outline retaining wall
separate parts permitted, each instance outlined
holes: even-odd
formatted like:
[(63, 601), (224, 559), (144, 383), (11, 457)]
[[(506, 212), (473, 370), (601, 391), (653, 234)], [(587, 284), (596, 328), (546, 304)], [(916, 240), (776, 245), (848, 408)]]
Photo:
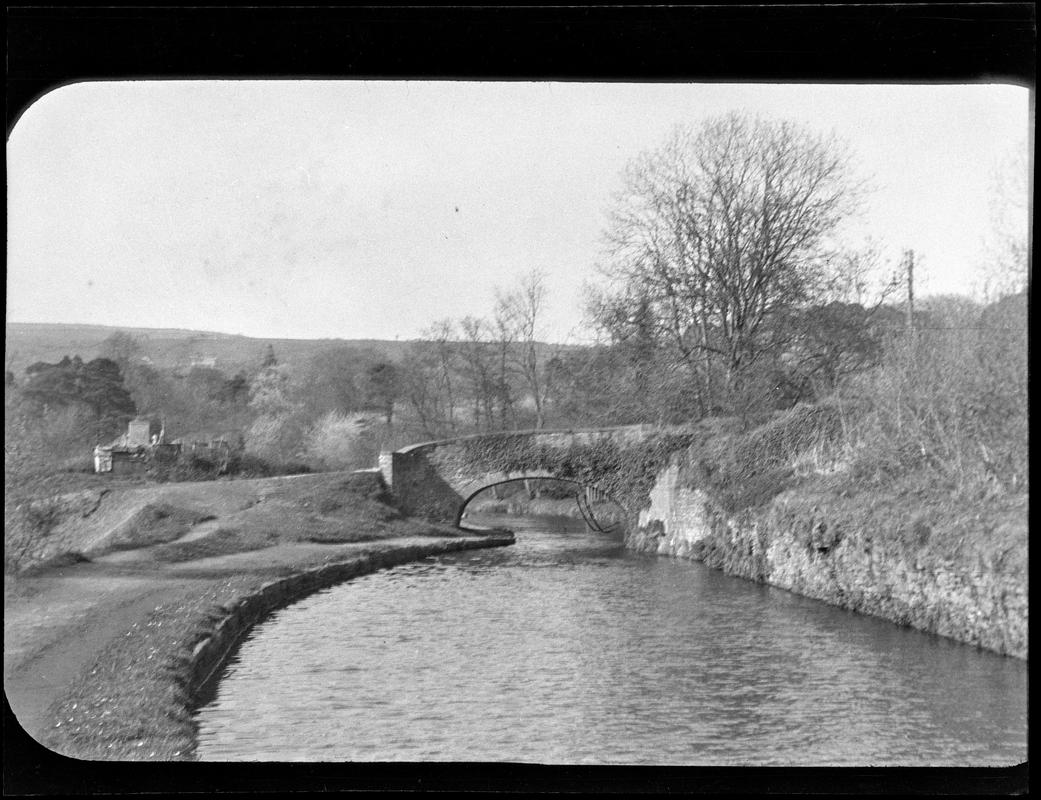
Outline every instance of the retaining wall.
[(202, 689), (213, 679), (251, 628), (275, 611), (317, 591), (327, 588), (355, 577), (429, 556), (464, 550), (510, 545), (515, 541), (513, 534), (505, 533), (438, 541), (427, 544), (406, 546), (306, 570), (262, 585), (257, 591), (223, 607), (225, 614), (214, 622), (211, 633), (194, 647), (190, 662), (188, 688), (191, 697), (198, 698)]
[(999, 562), (978, 560), (972, 567), (954, 557), (940, 560), (911, 552), (886, 539), (885, 532), (844, 528), (824, 509), (807, 502), (795, 491), (782, 493), (763, 507), (734, 516), (725, 513), (706, 491), (690, 487), (685, 468), (675, 462), (659, 474), (651, 495), (651, 505), (640, 513), (637, 528), (626, 533), (626, 545), (633, 550), (693, 559), (740, 577), (775, 586), (831, 604), (1025, 659), (1028, 653), (1028, 590), (1023, 571), (1005, 569)]

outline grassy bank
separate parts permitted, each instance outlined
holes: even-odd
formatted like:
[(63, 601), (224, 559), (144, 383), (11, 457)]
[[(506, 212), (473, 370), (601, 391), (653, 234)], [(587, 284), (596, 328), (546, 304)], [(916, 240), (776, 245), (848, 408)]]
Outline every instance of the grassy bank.
[(428, 527), (406, 518), (387, 504), (379, 478), (374, 473), (324, 473), (274, 478), (145, 484), (92, 481), (74, 490), (23, 500), (6, 510), (5, 561), (8, 573), (30, 573), (59, 564), (91, 559), (116, 551), (162, 544), (154, 557), (166, 561), (181, 561), (291, 542), (346, 542), (422, 534)]
[(388, 504), (378, 473), (370, 472), (148, 486), (110, 486), (64, 495), (47, 537), (31, 558), (5, 580), (5, 689), (17, 717), (31, 734), (59, 753), (87, 759), (191, 759), (194, 735), (190, 713), (202, 669), (213, 671), (244, 631), (270, 611), (312, 591), (384, 565), (456, 549), (510, 543), (511, 536), (465, 536), (455, 529), (406, 518)]

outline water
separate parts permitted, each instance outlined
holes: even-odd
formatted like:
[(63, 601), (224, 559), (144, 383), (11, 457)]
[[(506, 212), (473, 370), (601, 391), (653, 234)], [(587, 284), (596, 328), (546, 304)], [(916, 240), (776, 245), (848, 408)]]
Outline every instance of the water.
[(511, 519), (518, 545), (430, 559), (363, 577), (304, 599), (258, 626), (226, 670), (214, 700), (197, 712), (201, 760), (506, 761), (554, 764), (749, 765), (1006, 765), (1026, 761), (1026, 664), (718, 573), (694, 562), (629, 553), (618, 540), (586, 531), (574, 522)]

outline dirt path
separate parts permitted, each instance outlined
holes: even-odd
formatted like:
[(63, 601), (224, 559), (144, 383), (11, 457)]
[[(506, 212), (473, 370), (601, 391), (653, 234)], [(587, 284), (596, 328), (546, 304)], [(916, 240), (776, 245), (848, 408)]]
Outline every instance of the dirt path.
[(115, 553), (84, 563), (58, 568), (43, 575), (10, 581), (5, 585), (4, 682), (7, 698), (16, 717), (31, 736), (39, 741), (53, 726), (53, 708), (73, 682), (87, 673), (105, 648), (116, 639), (143, 630), (143, 621), (163, 606), (181, 604), (232, 578), (262, 578), (289, 574), (303, 567), (434, 540), (420, 537), (404, 537), (386, 540), (344, 544), (285, 543), (261, 550), (210, 557), (179, 563), (163, 563), (151, 557), (152, 548)]
[(82, 565), (61, 578), (42, 578), (46, 585), (34, 587), (34, 596), (9, 602), (5, 611), (4, 658), (4, 683), (8, 701), (16, 717), (30, 735), (39, 740), (44, 730), (50, 728), (49, 709), (70, 684), (94, 663), (98, 653), (109, 641), (125, 633), (135, 621), (143, 618), (157, 606), (189, 591), (206, 579), (155, 578), (108, 574), (92, 565)]

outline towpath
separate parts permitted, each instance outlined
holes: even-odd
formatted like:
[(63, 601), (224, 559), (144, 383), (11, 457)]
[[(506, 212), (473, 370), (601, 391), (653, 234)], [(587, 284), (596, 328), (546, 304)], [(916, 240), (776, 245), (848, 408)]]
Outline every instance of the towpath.
[(154, 558), (152, 548), (116, 552), (87, 562), (54, 568), (43, 574), (5, 582), (4, 683), (7, 699), (18, 721), (35, 740), (44, 740), (62, 720), (55, 720), (56, 707), (74, 683), (96, 667), (100, 653), (118, 638), (147, 631), (144, 622), (156, 611), (165, 606), (191, 605), (191, 600), (223, 588), (222, 595), (227, 596), (230, 583), (246, 591), (252, 586), (311, 567), (418, 545), (432, 545), (442, 539), (417, 536), (344, 544), (283, 543), (262, 549), (171, 563)]

